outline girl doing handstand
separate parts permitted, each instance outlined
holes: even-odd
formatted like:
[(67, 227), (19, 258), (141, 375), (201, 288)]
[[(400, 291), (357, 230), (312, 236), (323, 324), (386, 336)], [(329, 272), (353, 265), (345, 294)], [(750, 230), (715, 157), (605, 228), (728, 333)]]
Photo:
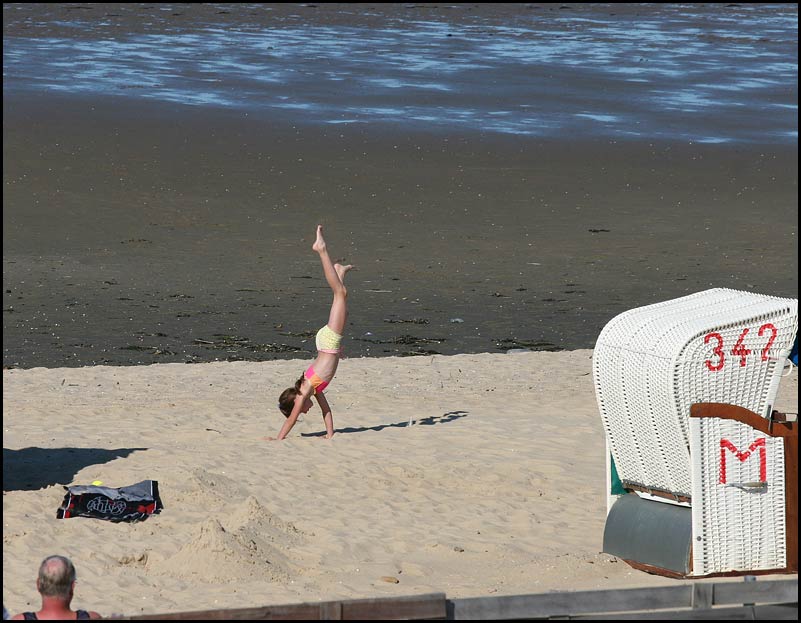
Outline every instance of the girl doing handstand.
[[(343, 283), (346, 273), (352, 269), (351, 265), (343, 265), (331, 262), (322, 231), (322, 226), (318, 224), (315, 241), (311, 249), (319, 254), (325, 278), (334, 295), (327, 324), (316, 333), (317, 356), (313, 363), (297, 381), (294, 386), (283, 391), (279, 399), (279, 408), (286, 418), (276, 440), (284, 439), (295, 424), (300, 414), (308, 412), (312, 406), (311, 395), (315, 396), (321, 409), (326, 429), (326, 438), (331, 438), (334, 434), (332, 412), (323, 391), (328, 386), (335, 375), (342, 352), (341, 343), (347, 318), (347, 290)], [(268, 436), (269, 441), (275, 439)]]

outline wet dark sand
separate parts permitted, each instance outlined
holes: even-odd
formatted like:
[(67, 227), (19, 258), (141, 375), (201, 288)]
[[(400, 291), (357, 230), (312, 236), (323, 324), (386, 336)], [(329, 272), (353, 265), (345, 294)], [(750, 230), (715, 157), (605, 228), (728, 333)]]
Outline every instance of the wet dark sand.
[(603, 324), (624, 310), (713, 287), (727, 287), (797, 297), (797, 154), (794, 146), (712, 145), (567, 140), (556, 143), (511, 136), (395, 131), (367, 125), (323, 127), (253, 119), (240, 113), (108, 99), (48, 97), (4, 96), (3, 364), (24, 367), (309, 357), (313, 349), (312, 333), (326, 321), (330, 297), (311, 246), (315, 223), (324, 223), (332, 253), (359, 267), (349, 275), (351, 316), (346, 349), (351, 356), (439, 353), (494, 352), (511, 348), (568, 349), (592, 347)]

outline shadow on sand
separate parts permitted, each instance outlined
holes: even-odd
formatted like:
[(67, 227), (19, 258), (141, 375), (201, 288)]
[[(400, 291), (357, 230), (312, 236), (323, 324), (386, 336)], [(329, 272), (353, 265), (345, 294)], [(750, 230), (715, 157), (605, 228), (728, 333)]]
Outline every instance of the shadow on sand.
[[(415, 426), (420, 425), (431, 425), (448, 423), (466, 416), (470, 412), (458, 410), (446, 413), (440, 416), (431, 416), (420, 419), (413, 420)], [(410, 426), (410, 421), (405, 421), (389, 424), (385, 424), (369, 427), (351, 427), (334, 430), (336, 434), (345, 433), (360, 433), (370, 431), (380, 431), (389, 428), (402, 428)], [(321, 437), (325, 435), (325, 430), (318, 433), (300, 433), (304, 437)]]
[(118, 458), (124, 458), (136, 451), (143, 451), (149, 448), (129, 448), (111, 449), (89, 448), (46, 448), (30, 447), (17, 450), (3, 448), (3, 491), (36, 490), (57, 484), (70, 485), (75, 475), (84, 468), (91, 465), (107, 463)]

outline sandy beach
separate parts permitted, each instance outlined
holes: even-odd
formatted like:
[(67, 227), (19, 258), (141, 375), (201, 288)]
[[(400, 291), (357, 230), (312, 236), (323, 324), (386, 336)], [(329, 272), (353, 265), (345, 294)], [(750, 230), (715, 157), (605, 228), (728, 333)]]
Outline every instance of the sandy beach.
[[(75, 604), (106, 615), (169, 612), (434, 592), (460, 597), (662, 585), (676, 581), (643, 573), (600, 551), (605, 517), (603, 435), (591, 378), (591, 351), (346, 359), (328, 393), (337, 433), (331, 441), (318, 437), (325, 429), (315, 406), (284, 442), (261, 442), (262, 435), (275, 435), (283, 419), (274, 406), (279, 391), (298, 373), (299, 361), (5, 370), (3, 381), (4, 473), (4, 601), (14, 613), (37, 605), (33, 584), (39, 560), (56, 551), (72, 558), (80, 575)], [(140, 524), (116, 524), (85, 518), (55, 519), (66, 484), (128, 485), (146, 479), (158, 480), (165, 510)], [(797, 413), (798, 377), (795, 371), (782, 381), (777, 408)]]

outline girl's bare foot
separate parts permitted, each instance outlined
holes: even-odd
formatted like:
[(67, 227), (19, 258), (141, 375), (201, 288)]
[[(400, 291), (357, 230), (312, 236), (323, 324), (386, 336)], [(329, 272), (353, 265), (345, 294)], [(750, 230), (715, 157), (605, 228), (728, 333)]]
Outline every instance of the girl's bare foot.
[(344, 278), (345, 274), (354, 268), (353, 265), (347, 264), (349, 265), (344, 265), (337, 263), (333, 265), (339, 278), (341, 282), (344, 282)]
[(326, 251), (326, 243), (323, 237), (322, 230), (322, 225), (317, 225), (316, 240), (311, 248), (316, 252), (321, 253)]

